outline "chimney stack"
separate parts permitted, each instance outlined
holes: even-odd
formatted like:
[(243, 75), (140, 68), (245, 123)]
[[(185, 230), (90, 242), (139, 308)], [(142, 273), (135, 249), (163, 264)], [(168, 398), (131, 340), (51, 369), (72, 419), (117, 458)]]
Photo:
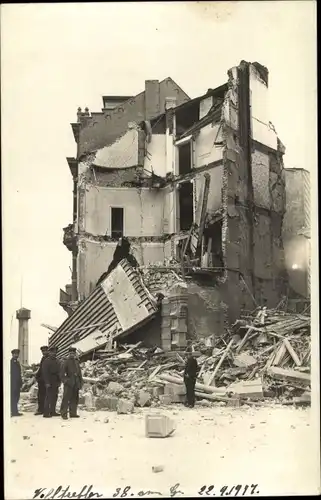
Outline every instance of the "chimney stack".
[(18, 340), (18, 347), (20, 351), (20, 360), (22, 365), (28, 365), (29, 359), (29, 341), (28, 322), (31, 317), (31, 311), (25, 308), (22, 308), (16, 311), (16, 317), (19, 321)]
[(145, 83), (145, 120), (150, 120), (160, 114), (160, 95), (159, 80), (146, 80)]

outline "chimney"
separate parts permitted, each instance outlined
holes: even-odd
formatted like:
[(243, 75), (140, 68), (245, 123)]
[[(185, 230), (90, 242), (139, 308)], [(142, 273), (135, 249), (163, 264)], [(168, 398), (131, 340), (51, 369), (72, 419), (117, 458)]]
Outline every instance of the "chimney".
[(159, 80), (146, 80), (145, 83), (145, 120), (150, 120), (155, 117), (161, 113), (160, 108), (160, 95)]
[(29, 357), (29, 341), (28, 322), (31, 317), (31, 311), (24, 308), (22, 308), (16, 311), (16, 317), (19, 321), (18, 340), (18, 347), (20, 351), (20, 360), (22, 365), (28, 365)]

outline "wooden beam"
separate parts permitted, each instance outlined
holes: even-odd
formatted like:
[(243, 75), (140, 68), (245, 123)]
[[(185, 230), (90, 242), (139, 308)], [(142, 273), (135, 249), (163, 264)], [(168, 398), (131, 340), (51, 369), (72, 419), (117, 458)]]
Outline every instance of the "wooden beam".
[(283, 342), (290, 355), (297, 366), (301, 366), (301, 362), (298, 356), (291, 345), (288, 339), (285, 339), (284, 342)]
[(242, 340), (238, 346), (236, 350), (237, 355), (241, 350), (247, 341), (250, 334), (253, 331), (254, 327), (252, 326), (250, 326), (244, 336)]
[(229, 352), (231, 348), (233, 343), (234, 343), (234, 339), (232, 339), (227, 346), (225, 351), (221, 357), (210, 378), (208, 382), (208, 386), (212, 386), (211, 385), (214, 380), (217, 373), (219, 369)]
[(196, 255), (199, 251), (202, 243), (202, 237), (204, 232), (207, 209), (209, 190), (211, 178), (209, 174), (205, 172), (204, 176), (205, 180), (203, 194), (201, 213), (200, 220), (198, 235), (198, 242), (196, 251)]

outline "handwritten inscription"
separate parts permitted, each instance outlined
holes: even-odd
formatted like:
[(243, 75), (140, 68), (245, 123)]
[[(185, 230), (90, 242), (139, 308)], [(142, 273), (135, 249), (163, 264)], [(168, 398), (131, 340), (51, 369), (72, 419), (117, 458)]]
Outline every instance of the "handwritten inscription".
[(238, 485), (228, 486), (226, 485), (220, 488), (215, 489), (215, 485), (206, 486), (206, 485), (202, 486), (198, 492), (198, 495), (203, 496), (238, 496), (238, 495), (242, 496), (246, 494), (249, 495), (254, 495), (259, 494), (258, 485), (256, 484), (250, 485)]
[[(34, 493), (33, 499), (49, 500), (60, 499), (74, 499), (85, 500), (98, 499), (103, 497), (103, 495), (93, 491), (93, 485), (89, 486), (85, 485), (80, 492), (73, 492), (70, 490), (70, 486), (64, 487), (59, 485), (57, 489), (38, 488)], [(237, 485), (229, 486), (225, 485), (221, 487), (213, 485), (205, 485), (200, 488), (197, 493), (197, 496), (250, 496), (259, 494), (258, 486), (257, 484), (245, 485)], [(112, 496), (114, 498), (138, 497), (159, 496), (163, 496), (162, 492), (149, 490), (141, 490), (135, 493), (130, 486), (116, 488)], [(176, 483), (175, 485), (170, 487), (166, 495), (172, 498), (176, 496), (184, 496), (184, 492), (180, 488), (180, 484)]]
[(94, 488), (91, 484), (90, 486), (85, 485), (80, 492), (74, 492), (70, 491), (70, 486), (65, 487), (59, 486), (55, 489), (40, 488), (35, 490), (34, 494), (33, 499), (37, 499), (38, 498), (43, 500), (54, 499), (66, 499), (64, 498), (73, 499), (80, 499), (84, 500), (101, 498), (104, 496), (91, 490)]
[[(136, 493), (133, 493), (130, 486), (126, 486), (125, 488), (116, 488), (115, 492), (113, 495), (114, 498), (118, 497), (119, 498), (123, 498), (133, 496), (143, 497), (153, 495), (162, 496), (164, 495), (160, 492), (148, 490), (144, 491), (143, 490), (139, 491), (135, 494)], [(174, 497), (177, 495), (184, 495), (184, 492), (179, 490), (180, 484), (178, 483), (169, 488), (169, 495), (170, 497)]]

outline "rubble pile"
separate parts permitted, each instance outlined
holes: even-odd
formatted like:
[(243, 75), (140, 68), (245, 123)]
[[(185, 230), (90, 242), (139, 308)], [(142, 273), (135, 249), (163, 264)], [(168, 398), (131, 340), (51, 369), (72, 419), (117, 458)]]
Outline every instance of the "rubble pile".
[[(310, 317), (263, 308), (239, 319), (225, 335), (216, 340), (212, 337), (193, 341), (192, 347), (200, 369), (196, 385), (196, 397), (200, 405), (239, 406), (243, 404), (268, 404), (272, 401), (283, 404), (310, 404)], [(132, 413), (135, 407), (160, 406), (172, 403), (183, 403), (185, 399), (185, 388), (183, 377), (186, 353), (177, 351), (163, 352), (160, 348), (148, 349), (139, 342), (136, 344), (119, 346), (118, 350), (99, 350), (94, 353), (92, 360), (81, 363), (84, 382), (80, 395), (80, 406), (90, 411), (101, 410), (112, 410), (121, 413)], [(34, 385), (30, 390), (34, 395)]]
[(36, 372), (38, 371), (39, 365), (31, 365), (30, 367), (26, 367), (22, 370), (22, 374), (23, 384), (21, 390), (23, 392), (27, 392), (36, 382)]
[[(164, 264), (144, 266), (141, 266), (139, 271), (145, 284), (151, 293), (155, 295), (160, 292), (165, 292), (169, 289), (174, 285), (178, 283), (184, 283), (184, 280), (178, 275), (181, 271), (181, 266), (178, 262), (173, 259), (171, 259)], [(172, 267), (169, 270), (167, 266)]]
[[(196, 386), (196, 395), (198, 399), (234, 406), (244, 403), (260, 404), (260, 402), (272, 400), (285, 404), (305, 404), (310, 402), (310, 320), (308, 316), (296, 315), (264, 308), (247, 317), (243, 317), (233, 325), (232, 330), (215, 342), (213, 338), (199, 339), (193, 346), (200, 370)], [(99, 404), (101, 396), (112, 393), (114, 397), (120, 397), (129, 400), (136, 406), (154, 405), (183, 402), (185, 398), (185, 388), (183, 382), (183, 376), (186, 354), (175, 350), (164, 354), (159, 348), (152, 352), (139, 344), (135, 346), (123, 346), (124, 352), (95, 354), (100, 358), (83, 364), (83, 371), (86, 383), (86, 391), (90, 392)], [(115, 390), (113, 383), (118, 383)]]

